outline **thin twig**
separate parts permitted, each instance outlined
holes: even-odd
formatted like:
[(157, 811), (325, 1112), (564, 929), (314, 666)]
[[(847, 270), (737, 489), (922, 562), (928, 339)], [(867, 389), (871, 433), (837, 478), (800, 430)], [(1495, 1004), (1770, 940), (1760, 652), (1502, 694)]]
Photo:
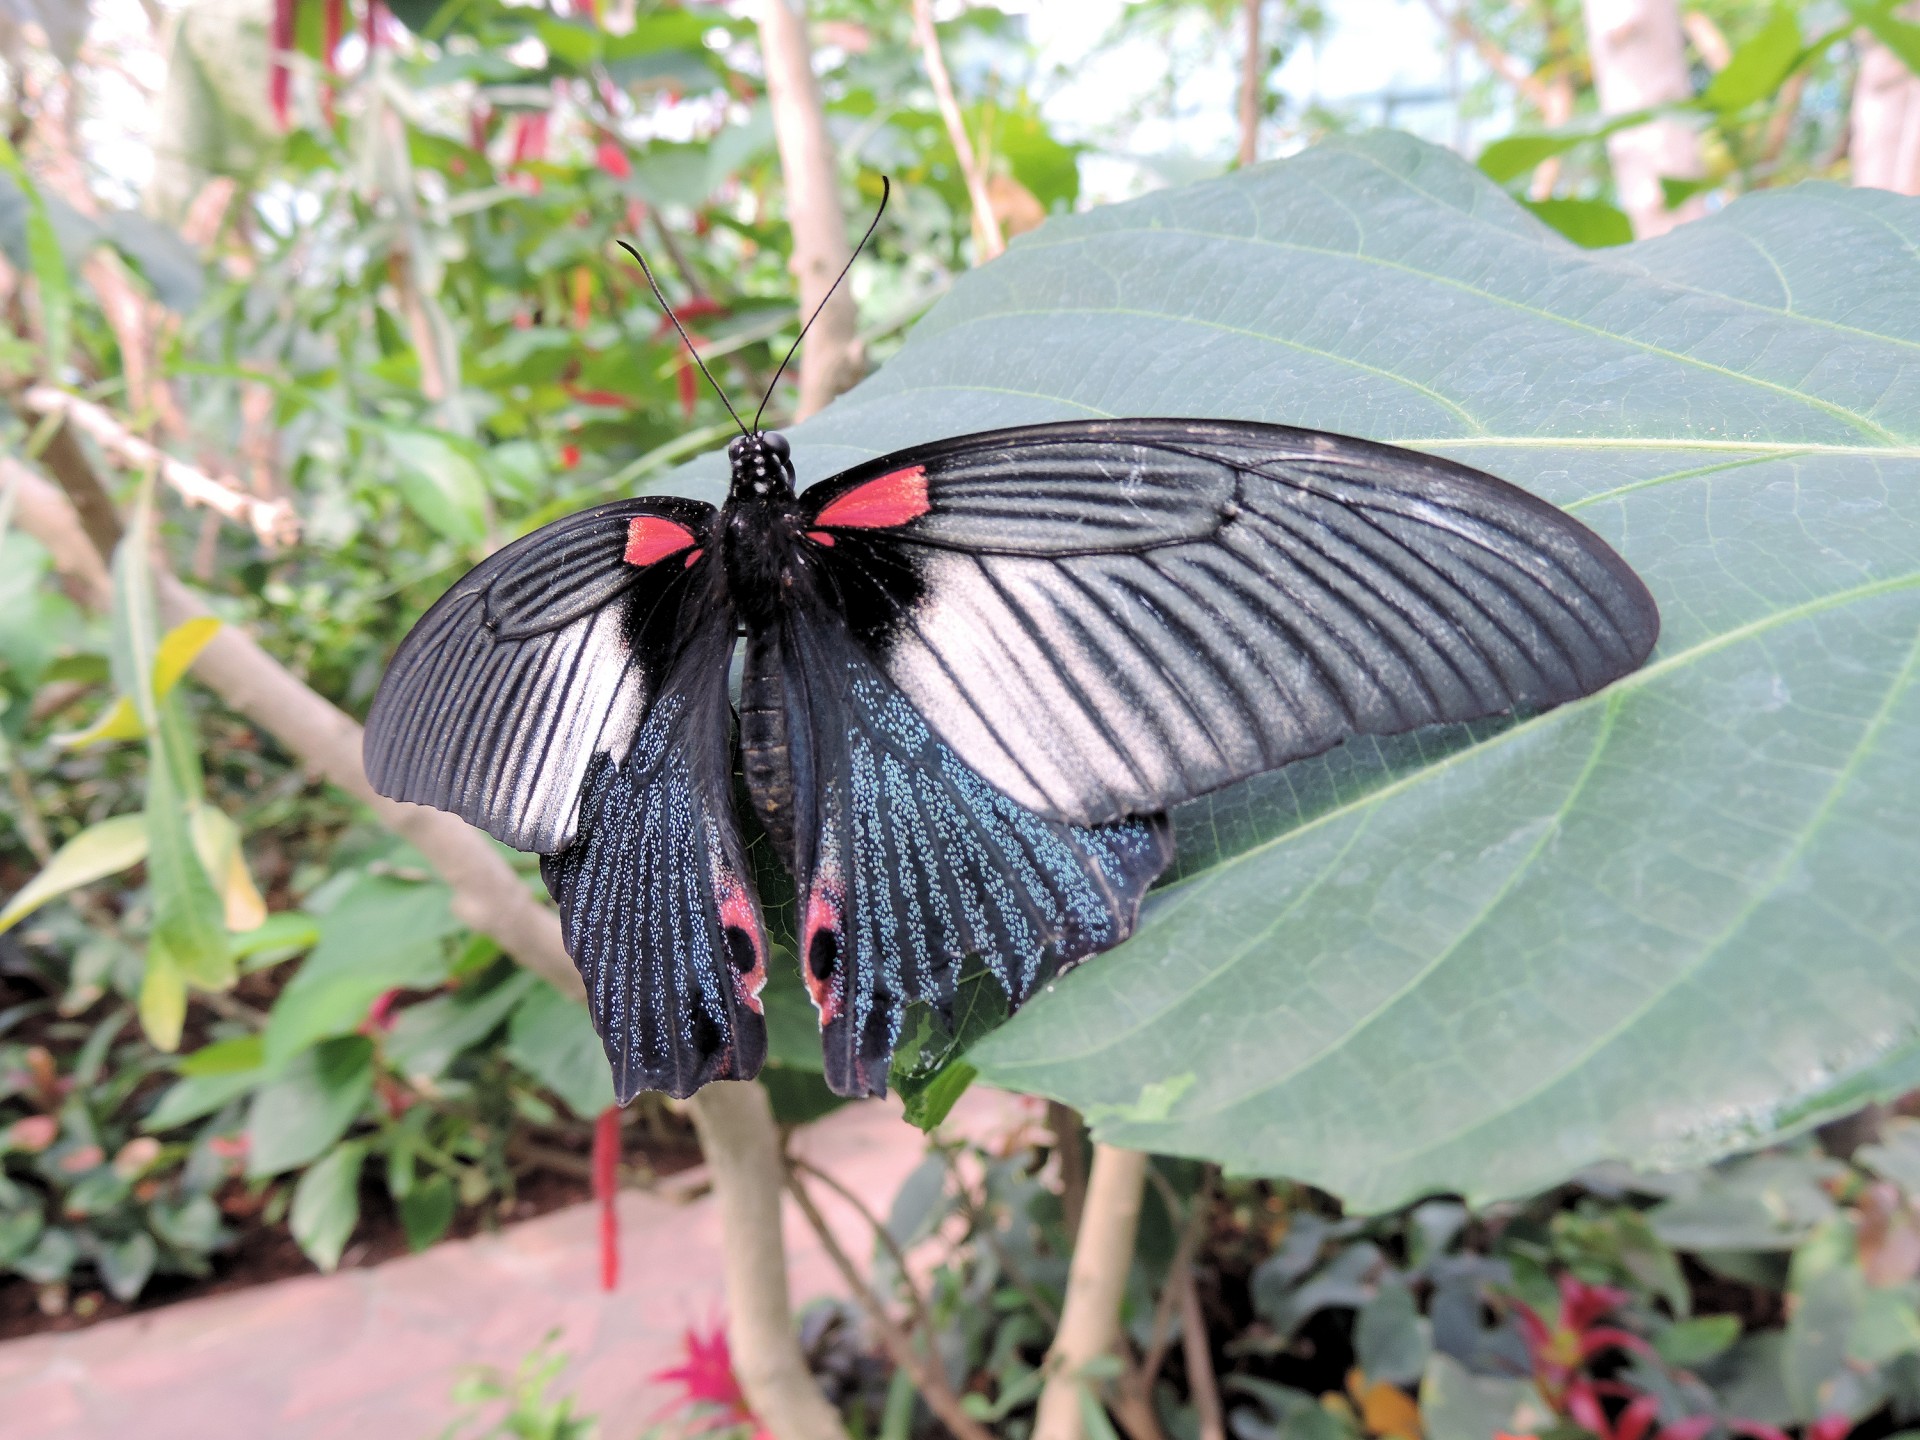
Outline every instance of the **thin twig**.
[(1059, 1310), (1023, 1275), (1001, 1243), (995, 1228), (989, 1223), (982, 1207), (977, 1204), (959, 1169), (953, 1150), (943, 1150), (943, 1157), (970, 1226), (983, 1240), (1006, 1276), (1048, 1326), (1057, 1326)]
[(190, 505), (202, 505), (232, 521), (248, 525), (264, 545), (271, 547), (294, 543), (300, 535), (300, 521), (290, 505), (282, 500), (266, 500), (247, 494), (235, 482), (219, 480), (165, 452), (133, 432), (104, 408), (50, 385), (34, 385), (21, 396), (27, 406), (41, 415), (58, 415), (128, 467), (141, 470), (157, 464), (161, 478)]
[[(860, 1275), (801, 1181), (797, 1167), (788, 1170), (787, 1186), (811, 1228), (898, 1367), (906, 1373), (936, 1417), (960, 1440), (995, 1440), (991, 1431), (965, 1411), (935, 1358), (923, 1354), (889, 1314)], [(809, 1165), (807, 1171), (819, 1177), (820, 1172)], [(931, 1328), (924, 1331), (931, 1341)]]
[(1186, 1365), (1189, 1397), (1196, 1411), (1200, 1440), (1226, 1440), (1225, 1423), (1194, 1268), (1190, 1261), (1181, 1266), (1172, 1283), (1177, 1287), (1180, 1297), (1183, 1357)]
[(905, 1253), (889, 1229), (852, 1190), (830, 1174), (802, 1158), (788, 1153), (789, 1167), (801, 1170), (829, 1188), (854, 1209), (873, 1231), (897, 1269), (914, 1315), (916, 1324), (926, 1334), (933, 1334), (933, 1322), (917, 1286), (912, 1283)]
[(985, 260), (999, 256), (1006, 248), (1001, 225), (993, 210), (986, 177), (973, 149), (942, 53), (932, 14), (931, 0), (914, 0), (913, 9), (915, 31), (939, 110), (962, 170)]
[(1470, 44), (1493, 72), (1524, 95), (1544, 113), (1549, 107), (1546, 85), (1517, 57), (1506, 51), (1476, 26), (1461, 9), (1447, 10), (1439, 0), (1426, 0), (1427, 6), (1438, 22), (1457, 38)]
[[(1170, 1348), (1173, 1316), (1179, 1302), (1177, 1277), (1190, 1267), (1210, 1212), (1212, 1174), (1210, 1170), (1200, 1189), (1191, 1200), (1166, 1280), (1157, 1301), (1147, 1351), (1136, 1372), (1135, 1387), (1148, 1395)], [(1171, 1216), (1180, 1212), (1180, 1203), (1170, 1184), (1155, 1166), (1148, 1165), (1148, 1177), (1155, 1186)]]

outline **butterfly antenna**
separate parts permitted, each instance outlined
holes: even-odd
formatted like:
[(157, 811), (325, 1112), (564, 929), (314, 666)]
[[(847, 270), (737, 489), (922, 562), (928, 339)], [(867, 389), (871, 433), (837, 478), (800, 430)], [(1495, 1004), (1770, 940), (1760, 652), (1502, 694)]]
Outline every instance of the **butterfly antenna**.
[(826, 304), (849, 273), (853, 263), (873, 236), (887, 205), (890, 194), (890, 179), (882, 175), (882, 195), (872, 221), (847, 262), (804, 325), (799, 335), (783, 359), (757, 409), (753, 428), (755, 433), (759, 433), (760, 419), (781, 377), (812, 325), (823, 311)]
[(654, 275), (643, 256), (635, 247), (624, 240), (616, 240), (618, 244), (637, 262), (649, 284), (663, 312), (679, 334), (688, 352), (726, 408), (743, 435), (749, 433), (725, 393), (706, 366), (692, 340), (664, 295)]

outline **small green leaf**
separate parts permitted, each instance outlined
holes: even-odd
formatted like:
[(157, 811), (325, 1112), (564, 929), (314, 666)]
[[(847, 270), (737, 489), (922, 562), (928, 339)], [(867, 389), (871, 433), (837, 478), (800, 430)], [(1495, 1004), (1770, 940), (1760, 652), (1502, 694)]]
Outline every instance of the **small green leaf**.
[(30, 264), (38, 290), (45, 341), (43, 373), (50, 382), (58, 383), (70, 344), (73, 308), (73, 288), (69, 269), (45, 202), (7, 139), (0, 135), (0, 169), (10, 175), (27, 200), (27, 239)]
[(1555, 1422), (1553, 1412), (1542, 1402), (1530, 1380), (1477, 1375), (1447, 1354), (1436, 1353), (1429, 1359), (1419, 1390), (1420, 1412), (1427, 1440), (1488, 1440), (1493, 1434), (1540, 1434)]
[(43, 869), (0, 910), (0, 934), (5, 932), (35, 909), (76, 888), (124, 871), (147, 857), (147, 834), (144, 816), (133, 814), (112, 817), (94, 824), (79, 832), (56, 852)]
[(145, 1131), (161, 1133), (207, 1116), (256, 1088), (265, 1076), (262, 1071), (254, 1070), (185, 1077), (168, 1089), (141, 1125)]
[(207, 1045), (180, 1060), (175, 1067), (177, 1074), (188, 1077), (222, 1076), (259, 1070), (263, 1063), (263, 1046), (261, 1038), (256, 1033), (223, 1039)]
[(1478, 169), (1495, 182), (1503, 184), (1529, 173), (1545, 160), (1567, 153), (1583, 145), (1603, 139), (1616, 131), (1645, 123), (1655, 113), (1651, 110), (1642, 110), (1614, 117), (1599, 125), (1590, 125), (1549, 132), (1525, 133), (1502, 137), (1484, 147), (1477, 161)]
[(95, 744), (113, 741), (144, 739), (146, 731), (131, 700), (124, 696), (117, 696), (94, 722), (81, 730), (56, 734), (53, 739), (56, 744), (68, 749), (83, 749)]
[(421, 884), (384, 876), (358, 877), (319, 919), (320, 941), (275, 1002), (265, 1035), (267, 1061), (276, 1065), (323, 1037), (350, 1032), (362, 1022), (373, 1000), (389, 988), (431, 988), (447, 979), (450, 960), (445, 939), (459, 928), (451, 909), (451, 892), (442, 884)]
[(477, 465), (450, 442), (426, 431), (392, 431), (386, 433), (386, 444), (397, 465), (401, 498), (424, 522), (443, 537), (462, 546), (476, 545), (485, 537), (488, 515), (485, 484)]
[(130, 1301), (137, 1297), (153, 1273), (158, 1256), (157, 1248), (151, 1235), (142, 1230), (117, 1242), (101, 1244), (95, 1254), (95, 1263), (108, 1290), (117, 1300)]
[(181, 968), (163, 936), (157, 930), (149, 940), (145, 970), (138, 1003), (138, 1012), (144, 1034), (157, 1049), (170, 1053), (178, 1048), (183, 1029), (186, 1007), (186, 984)]
[(1726, 67), (1713, 77), (1701, 98), (1708, 106), (1724, 113), (1734, 112), (1775, 93), (1803, 56), (1800, 26), (1796, 7), (1781, 5), (1776, 7), (1760, 30), (1736, 50)]
[(79, 1243), (71, 1231), (61, 1226), (44, 1229), (31, 1250), (14, 1260), (12, 1268), (30, 1281), (41, 1284), (53, 1283), (67, 1279), (79, 1257)]
[(1695, 1368), (1719, 1357), (1740, 1337), (1741, 1323), (1738, 1317), (1729, 1315), (1708, 1315), (1673, 1323), (1654, 1337), (1654, 1345), (1660, 1356), (1672, 1366), (1689, 1369)]
[(1358, 1313), (1354, 1332), (1355, 1358), (1369, 1382), (1383, 1381), (1398, 1385), (1411, 1385), (1421, 1377), (1428, 1360), (1430, 1344), (1428, 1324), (1418, 1311), (1410, 1290), (1397, 1276), (1390, 1276)]
[(1604, 201), (1585, 199), (1548, 199), (1537, 201), (1521, 201), (1527, 209), (1558, 232), (1585, 248), (1601, 248), (1626, 244), (1633, 239), (1631, 222), (1625, 213), (1617, 207)]
[(942, 1123), (977, 1076), (977, 1070), (964, 1060), (955, 1060), (943, 1066), (925, 1083), (917, 1087), (911, 1096), (903, 1095), (905, 1119), (923, 1131), (930, 1131)]
[(221, 627), (222, 622), (213, 616), (198, 616), (186, 620), (168, 632), (160, 642), (154, 663), (152, 682), (155, 699), (163, 699), (169, 694)]
[(1862, 0), (1853, 0), (1846, 7), (1851, 14), (1914, 73), (1920, 76), (1920, 25), (1901, 18), (1897, 12), (1898, 5), (1887, 0), (1869, 4)]
[(267, 967), (293, 957), (313, 947), (320, 939), (320, 928), (316, 918), (301, 911), (284, 911), (268, 915), (261, 925), (234, 937), (233, 952), (243, 969), (249, 972)]
[(614, 1102), (608, 1062), (584, 1007), (564, 997), (550, 985), (542, 983), (529, 994), (511, 1018), (507, 1052), (509, 1058), (556, 1094), (578, 1118), (591, 1120)]
[(288, 1228), (301, 1248), (321, 1271), (334, 1271), (360, 1217), (359, 1182), (366, 1149), (360, 1142), (350, 1142), (336, 1146), (326, 1157), (305, 1172), (295, 1188)]
[(453, 1184), (445, 1174), (435, 1174), (411, 1187), (400, 1203), (400, 1212), (410, 1249), (417, 1252), (430, 1246), (444, 1235), (454, 1216), (456, 1200)]
[(518, 970), (504, 980), (484, 990), (476, 985), (462, 986), (458, 992), (406, 1007), (398, 1016), (383, 1046), (387, 1060), (409, 1078), (431, 1081), (439, 1078), (460, 1053), (480, 1043), (506, 1020), (511, 1012), (542, 982), (529, 972)]
[(373, 1088), (372, 1045), (366, 1038), (355, 1035), (328, 1040), (295, 1056), (278, 1076), (261, 1087), (252, 1099), (247, 1124), (249, 1176), (256, 1178), (278, 1174), (315, 1160), (343, 1136), (359, 1116)]

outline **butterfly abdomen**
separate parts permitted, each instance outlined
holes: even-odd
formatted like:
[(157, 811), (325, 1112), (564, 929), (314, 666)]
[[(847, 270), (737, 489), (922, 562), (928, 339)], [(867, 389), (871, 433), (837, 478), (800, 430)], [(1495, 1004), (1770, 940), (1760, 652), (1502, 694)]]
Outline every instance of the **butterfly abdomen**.
[(788, 728), (785, 688), (781, 676), (780, 644), (777, 631), (770, 629), (750, 631), (746, 649), (739, 717), (743, 771), (755, 811), (777, 854), (791, 866), (794, 853), (794, 784)]

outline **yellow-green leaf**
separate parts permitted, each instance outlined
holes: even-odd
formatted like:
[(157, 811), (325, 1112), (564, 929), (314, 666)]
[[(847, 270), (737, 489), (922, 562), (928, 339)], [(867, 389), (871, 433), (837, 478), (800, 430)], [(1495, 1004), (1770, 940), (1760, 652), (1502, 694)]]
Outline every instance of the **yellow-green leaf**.
[(247, 868), (238, 828), (224, 812), (205, 802), (195, 809), (191, 823), (195, 849), (222, 902), (226, 928), (235, 933), (257, 929), (267, 918), (267, 906)]
[(145, 1036), (157, 1049), (170, 1053), (178, 1049), (182, 1035), (186, 1005), (186, 983), (181, 971), (162, 937), (156, 932), (149, 944), (144, 978), (138, 1005), (139, 1016)]
[(108, 741), (144, 739), (146, 731), (132, 700), (123, 695), (117, 698), (111, 706), (90, 725), (79, 731), (57, 734), (52, 738), (64, 748), (77, 749)]
[(129, 814), (110, 818), (83, 829), (56, 852), (43, 869), (0, 910), (0, 933), (6, 931), (34, 910), (62, 894), (124, 870), (147, 858), (147, 836), (143, 815)]
[(222, 622), (217, 617), (201, 616), (190, 619), (171, 629), (160, 643), (154, 664), (152, 683), (156, 699), (163, 698), (170, 692), (221, 627)]

